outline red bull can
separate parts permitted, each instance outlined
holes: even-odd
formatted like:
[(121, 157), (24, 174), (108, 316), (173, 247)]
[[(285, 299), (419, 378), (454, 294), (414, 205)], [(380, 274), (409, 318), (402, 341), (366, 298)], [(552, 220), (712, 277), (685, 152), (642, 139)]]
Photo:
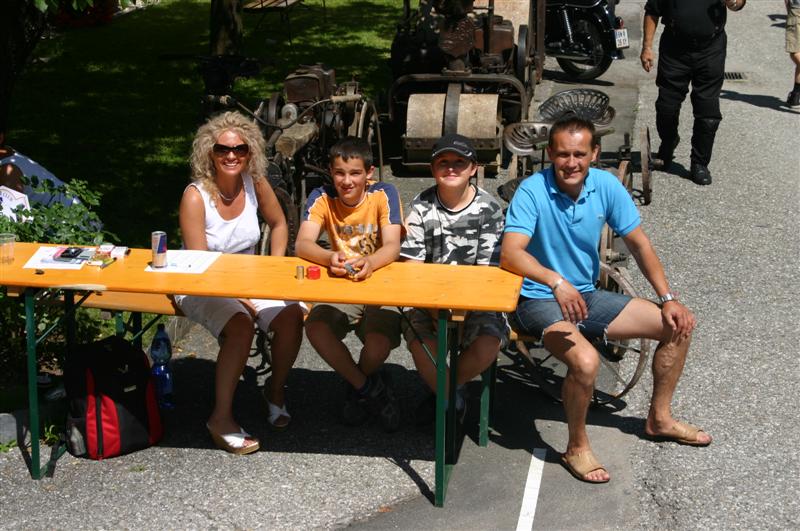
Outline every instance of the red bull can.
[(165, 231), (155, 231), (151, 233), (152, 260), (151, 265), (154, 268), (159, 268), (166, 267), (167, 263), (167, 236)]

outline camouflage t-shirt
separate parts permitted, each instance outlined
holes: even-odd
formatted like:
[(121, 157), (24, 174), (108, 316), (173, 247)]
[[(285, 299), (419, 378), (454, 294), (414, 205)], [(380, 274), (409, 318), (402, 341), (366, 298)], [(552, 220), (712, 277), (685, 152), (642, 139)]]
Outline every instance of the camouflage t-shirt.
[(439, 201), (435, 185), (417, 195), (412, 201), (405, 222), (407, 234), (401, 248), (401, 256), (409, 259), (433, 263), (468, 265), (499, 265), (500, 238), (502, 233), (504, 219), (501, 206), (490, 194), (479, 188), (475, 188), (477, 192), (471, 203), (459, 211), (450, 211)]

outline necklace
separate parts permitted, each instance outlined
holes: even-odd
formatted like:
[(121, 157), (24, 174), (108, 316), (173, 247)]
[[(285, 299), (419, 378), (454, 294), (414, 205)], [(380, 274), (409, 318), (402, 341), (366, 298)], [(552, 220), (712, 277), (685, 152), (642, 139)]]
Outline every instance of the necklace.
[(241, 187), (238, 187), (236, 192), (234, 193), (233, 197), (229, 197), (223, 194), (219, 188), (217, 189), (218, 194), (224, 201), (228, 202), (232, 202), (239, 194), (241, 190)]

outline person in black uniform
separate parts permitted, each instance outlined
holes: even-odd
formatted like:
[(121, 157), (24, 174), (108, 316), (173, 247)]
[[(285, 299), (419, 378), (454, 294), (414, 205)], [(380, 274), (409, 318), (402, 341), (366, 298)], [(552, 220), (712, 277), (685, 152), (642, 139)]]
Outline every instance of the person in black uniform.
[(659, 57), (656, 84), (660, 88), (656, 104), (656, 126), (661, 142), (657, 158), (663, 161), (665, 170), (670, 166), (679, 141), (678, 128), (680, 109), (691, 82), (692, 88), (691, 98), (694, 117), (690, 174), (692, 181), (699, 185), (711, 185), (712, 178), (708, 168), (717, 129), (721, 120), (719, 98), (724, 76), (727, 37), (724, 29), (728, 10), (739, 11), (747, 0), (647, 0), (645, 7), (642, 50), (640, 58), (644, 70), (648, 72), (652, 69), (654, 60), (652, 45), (657, 24), (660, 17), (665, 27), (659, 43)]

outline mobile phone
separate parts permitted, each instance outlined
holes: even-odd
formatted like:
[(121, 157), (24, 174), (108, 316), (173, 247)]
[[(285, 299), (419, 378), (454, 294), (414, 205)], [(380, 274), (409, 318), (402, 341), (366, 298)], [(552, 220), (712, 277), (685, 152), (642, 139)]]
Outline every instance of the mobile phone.
[(78, 247), (68, 247), (55, 252), (54, 258), (59, 259), (75, 259), (80, 255), (84, 248)]
[(76, 247), (68, 247), (54, 253), (54, 259), (60, 261), (75, 263), (83, 262), (90, 259), (94, 253), (94, 249), (90, 248)]

